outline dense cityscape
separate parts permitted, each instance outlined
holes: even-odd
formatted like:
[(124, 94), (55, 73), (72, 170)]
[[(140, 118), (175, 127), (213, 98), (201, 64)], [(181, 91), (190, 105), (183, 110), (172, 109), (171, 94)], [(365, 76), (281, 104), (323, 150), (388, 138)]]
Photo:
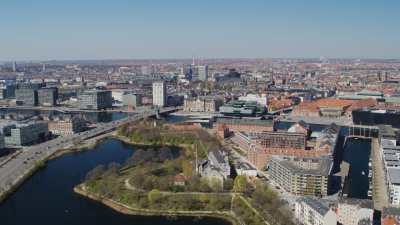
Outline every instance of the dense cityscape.
[[(82, 145), (87, 145), (115, 133), (121, 127), (131, 126), (133, 121), (148, 121), (147, 117), (153, 117), (175, 131), (193, 132), (203, 130), (215, 137), (220, 143), (218, 148), (211, 147), (205, 157), (188, 158), (192, 173), (176, 173), (175, 186), (189, 186), (194, 176), (225, 187), (217, 192), (226, 192), (225, 186), (233, 185), (234, 192), (248, 192), (261, 182), (278, 195), (282, 202), (278, 207), (293, 224), (398, 224), (400, 212), (398, 208), (400, 201), (400, 148), (398, 144), (400, 136), (400, 60), (306, 59), (192, 59), (184, 60), (139, 60), (75, 62), (63, 61), (29, 62), (5, 62), (0, 66), (1, 86), (1, 164), (0, 171), (2, 192), (5, 196), (39, 167), (60, 150)], [(270, 215), (275, 212), (263, 212), (261, 205), (249, 197), (249, 201), (266, 224), (285, 224)], [(238, 181), (244, 179), (247, 184), (245, 190), (238, 191)], [(257, 222), (238, 217), (241, 224), (259, 224)]]
[(351, 0), (321, 1), (213, 0), (117, 0), (113, 1), (93, 0), (13, 0), (0, 2), (0, 225), (328, 225), (400, 225), (400, 32), (398, 28), (400, 0), (365, 1)]

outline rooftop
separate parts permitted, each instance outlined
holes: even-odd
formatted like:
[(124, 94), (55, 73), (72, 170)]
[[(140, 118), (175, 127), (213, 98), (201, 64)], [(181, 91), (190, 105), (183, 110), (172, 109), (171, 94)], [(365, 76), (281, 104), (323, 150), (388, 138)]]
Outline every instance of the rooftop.
[(400, 217), (400, 208), (392, 207), (385, 207), (384, 209), (383, 207), (382, 214), (382, 218), (386, 217), (387, 216), (391, 216)]
[[(331, 170), (333, 165), (333, 161), (330, 159), (325, 157), (317, 158), (303, 158), (295, 157), (277, 156), (273, 156), (272, 155), (271, 160), (275, 161), (289, 170), (294, 174), (308, 175), (327, 176), (331, 173)], [(314, 169), (308, 169), (300, 167), (300, 166), (295, 163), (299, 161), (306, 162), (314, 163), (315, 167)]]
[(249, 125), (266, 126), (273, 126), (273, 120), (269, 120), (251, 119), (246, 119), (228, 118), (224, 118), (220, 117), (222, 118), (217, 118), (216, 122), (219, 123), (237, 125)]
[(360, 207), (360, 208), (364, 208), (373, 209), (373, 201), (368, 199), (364, 199), (350, 198), (340, 198), (339, 202), (339, 206), (341, 204), (345, 204), (356, 205)]
[(388, 178), (391, 184), (395, 184), (400, 185), (400, 168), (389, 168), (387, 169), (388, 171)]
[(309, 206), (321, 215), (325, 215), (330, 209), (327, 204), (325, 204), (322, 202), (314, 198), (308, 197), (302, 197), (298, 199), (297, 202), (302, 202), (308, 205)]
[(378, 125), (380, 134), (383, 137), (394, 137), (392, 138), (396, 139), (396, 134), (392, 126), (390, 125)]

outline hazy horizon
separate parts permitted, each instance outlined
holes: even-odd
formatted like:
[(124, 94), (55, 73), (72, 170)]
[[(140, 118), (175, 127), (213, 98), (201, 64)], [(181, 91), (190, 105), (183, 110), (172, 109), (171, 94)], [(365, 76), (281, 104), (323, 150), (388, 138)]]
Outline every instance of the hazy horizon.
[(379, 59), (400, 59), (400, 31), (397, 27), (400, 15), (397, 11), (400, 7), (400, 2), (395, 0), (373, 1), (341, 0), (332, 2), (311, 0), (304, 4), (296, 0), (282, 2), (261, 0), (243, 1), (235, 0), (205, 1), (189, 1), (179, 0), (163, 1), (151, 0), (87, 1), (16, 0), (0, 2), (0, 25), (2, 32), (0, 39), (0, 61), (18, 61), (113, 60), (168, 59), (189, 59), (193, 57), (209, 59), (268, 58), (320, 58)]

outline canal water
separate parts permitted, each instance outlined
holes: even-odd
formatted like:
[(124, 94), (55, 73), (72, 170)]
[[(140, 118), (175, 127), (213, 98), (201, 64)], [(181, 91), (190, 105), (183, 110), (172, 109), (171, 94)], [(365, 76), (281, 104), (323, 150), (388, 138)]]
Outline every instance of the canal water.
[(371, 152), (371, 141), (367, 139), (356, 139), (352, 138), (348, 139), (344, 147), (343, 160), (350, 164), (350, 169), (348, 179), (348, 197), (364, 199), (368, 198), (369, 180), (368, 176), (369, 174), (369, 160)]
[(209, 217), (205, 218), (181, 217), (172, 220), (165, 217), (153, 216), (131, 216), (121, 214), (99, 203), (89, 200), (78, 195), (73, 192), (73, 187), (82, 182), (88, 171), (101, 164), (106, 165), (112, 162), (124, 163), (132, 154), (135, 151), (132, 146), (124, 144), (118, 140), (108, 139), (100, 144), (94, 149), (89, 151), (66, 155), (60, 158), (50, 161), (45, 168), (41, 169), (29, 179), (13, 194), (0, 205), (0, 225), (22, 225), (24, 224), (43, 225), (142, 225), (226, 225), (231, 224), (224, 220)]

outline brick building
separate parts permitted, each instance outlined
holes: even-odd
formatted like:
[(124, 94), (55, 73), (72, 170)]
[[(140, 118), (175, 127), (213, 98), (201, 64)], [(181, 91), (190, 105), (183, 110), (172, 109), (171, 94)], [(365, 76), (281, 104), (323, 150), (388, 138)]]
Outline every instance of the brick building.
[(184, 111), (191, 112), (218, 112), (219, 108), (223, 103), (222, 99), (213, 97), (203, 96), (199, 96), (201, 97), (193, 98), (188, 98), (184, 100)]
[(383, 208), (381, 219), (381, 224), (384, 225), (400, 225), (400, 209), (398, 208), (392, 207), (388, 207), (390, 208)]
[(321, 132), (321, 135), (317, 138), (315, 150), (307, 150), (306, 147), (307, 137), (304, 133), (284, 132), (265, 132), (257, 137), (254, 148), (252, 148), (248, 151), (247, 158), (257, 169), (265, 169), (268, 160), (272, 155), (302, 157), (308, 157), (315, 158), (323, 156), (333, 156), (339, 133), (339, 127), (335, 124), (333, 124)]
[(292, 116), (317, 117), (327, 117), (332, 118), (347, 117), (351, 117), (351, 111), (356, 109), (374, 107), (377, 103), (375, 99), (352, 100), (327, 99), (320, 99), (315, 101), (309, 102), (304, 102), (300, 104), (293, 109)]
[(216, 122), (216, 126), (215, 126), (218, 136), (224, 138), (228, 136), (233, 133), (242, 132), (250, 133), (251, 134), (273, 131), (273, 120), (246, 119), (224, 118), (218, 118)]

